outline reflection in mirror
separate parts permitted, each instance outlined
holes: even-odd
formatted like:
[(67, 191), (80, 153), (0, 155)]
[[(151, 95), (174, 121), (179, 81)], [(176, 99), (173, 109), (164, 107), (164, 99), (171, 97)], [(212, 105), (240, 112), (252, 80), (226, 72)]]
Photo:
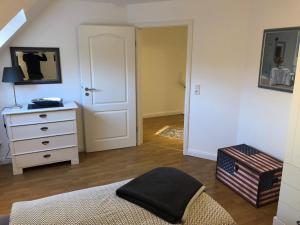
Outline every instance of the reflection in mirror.
[(11, 48), (12, 64), (15, 66), (20, 66), (23, 72), (24, 76), (24, 81), (16, 84), (49, 83), (61, 83), (61, 75), (59, 57), (59, 49), (55, 48)]

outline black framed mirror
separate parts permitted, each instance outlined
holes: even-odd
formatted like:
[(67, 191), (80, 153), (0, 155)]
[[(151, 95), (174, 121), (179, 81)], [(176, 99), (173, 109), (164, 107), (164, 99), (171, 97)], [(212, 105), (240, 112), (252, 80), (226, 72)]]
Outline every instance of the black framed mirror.
[(23, 81), (16, 83), (17, 85), (32, 84), (45, 84), (62, 83), (59, 48), (54, 48), (32, 47), (11, 47), (10, 50), (11, 54), (12, 66), (20, 66), (22, 70), (24, 79)]

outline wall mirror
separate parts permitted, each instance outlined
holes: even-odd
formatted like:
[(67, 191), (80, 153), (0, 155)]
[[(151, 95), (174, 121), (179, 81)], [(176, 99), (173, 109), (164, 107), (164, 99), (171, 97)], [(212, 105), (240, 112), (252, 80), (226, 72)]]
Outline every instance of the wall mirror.
[(287, 92), (293, 92), (298, 56), (299, 45), (300, 37), (300, 27), (291, 28), (271, 29), (264, 31), (263, 45), (262, 49), (261, 62), (259, 78), (259, 82), (258, 87), (264, 88)]
[(48, 48), (26, 47), (11, 47), (10, 50), (11, 54), (12, 66), (20, 66), (22, 70), (24, 80), (15, 84), (41, 84), (62, 83), (61, 73), (60, 60), (59, 48)]

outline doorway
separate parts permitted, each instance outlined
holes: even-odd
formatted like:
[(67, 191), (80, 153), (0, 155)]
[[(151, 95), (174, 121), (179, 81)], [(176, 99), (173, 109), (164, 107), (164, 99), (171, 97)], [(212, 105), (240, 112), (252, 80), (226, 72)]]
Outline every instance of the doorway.
[(191, 27), (187, 24), (172, 24), (174, 25), (148, 26), (143, 26), (138, 28), (136, 32), (137, 46), (137, 60), (138, 84), (137, 88), (138, 92), (138, 143), (157, 145), (181, 151), (185, 154), (187, 149), (188, 123), (184, 123), (188, 121), (189, 103), (189, 85), (190, 77), (189, 73), (190, 51), (190, 35)]

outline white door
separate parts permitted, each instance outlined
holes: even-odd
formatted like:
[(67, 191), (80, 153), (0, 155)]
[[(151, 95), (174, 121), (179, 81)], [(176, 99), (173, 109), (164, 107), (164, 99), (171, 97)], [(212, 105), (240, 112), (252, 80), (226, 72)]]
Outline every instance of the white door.
[(84, 25), (79, 27), (79, 41), (80, 65), (82, 81), (82, 87), (84, 114), (84, 118), (86, 145), (86, 151), (89, 152), (128, 147), (136, 145), (136, 97), (135, 74), (135, 27), (97, 26)]

